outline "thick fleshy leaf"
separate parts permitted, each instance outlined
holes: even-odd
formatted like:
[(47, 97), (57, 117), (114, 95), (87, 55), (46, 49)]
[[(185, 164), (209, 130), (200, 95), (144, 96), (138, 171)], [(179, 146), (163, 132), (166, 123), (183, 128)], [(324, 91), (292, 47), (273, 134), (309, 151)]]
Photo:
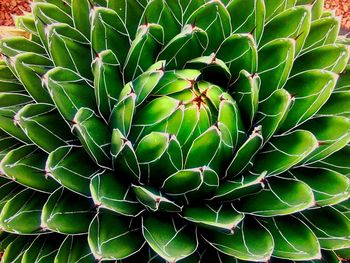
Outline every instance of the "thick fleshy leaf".
[(23, 185), (38, 191), (47, 192), (52, 192), (60, 185), (53, 180), (48, 179), (45, 173), (45, 163), (47, 158), (47, 154), (43, 152), (35, 146), (31, 145), (26, 145), (18, 148), (9, 152), (2, 160), (0, 164), (2, 172), (8, 177)]
[(302, 167), (300, 168), (291, 170), (289, 172), (292, 177), (305, 183), (310, 186), (313, 191), (316, 202), (318, 206), (322, 206), (333, 205), (341, 202), (348, 199), (350, 196), (350, 179), (343, 175), (337, 172), (328, 169), (316, 168), (307, 168)]
[(329, 206), (330, 207), (324, 207), (322, 208), (309, 210), (302, 213), (300, 218), (309, 226), (316, 235), (320, 243), (321, 248), (334, 250), (349, 247), (350, 243), (350, 219), (333, 207)]
[(41, 221), (40, 219), (41, 215), (41, 210), (48, 196), (45, 194), (33, 191), (29, 189), (25, 189), (17, 194), (7, 202), (1, 211), (0, 216), (0, 222), (1, 228), (8, 232), (12, 233), (21, 234), (33, 234), (42, 232), (46, 231), (40, 227)]
[(87, 39), (90, 39), (91, 26), (90, 17), (91, 8), (92, 6), (90, 1), (88, 0), (71, 0), (71, 10), (72, 16), (74, 23), (74, 27), (80, 31)]
[(32, 243), (26, 250), (23, 256), (21, 263), (44, 262), (53, 262), (56, 254), (62, 241), (62, 237), (61, 237), (57, 235), (38, 235)]
[(232, 204), (228, 204), (214, 205), (207, 204), (203, 205), (193, 206), (186, 207), (184, 211), (182, 216), (187, 220), (205, 228), (208, 228), (221, 231), (228, 233), (232, 233), (240, 222), (244, 219), (244, 215), (236, 211)]
[(67, 234), (80, 234), (87, 233), (89, 225), (95, 213), (93, 210), (93, 205), (91, 200), (64, 189), (58, 189), (52, 194), (50, 196), (46, 202), (42, 210), (41, 221), (41, 225), (42, 229), (47, 230), (47, 229), (55, 232)]
[(344, 117), (328, 116), (323, 117), (318, 117), (310, 120), (302, 125), (301, 128), (312, 132), (317, 139), (319, 144), (318, 148), (307, 157), (304, 161), (306, 163), (312, 163), (318, 160), (322, 160), (347, 145), (350, 140), (350, 120)]
[(127, 31), (126, 26), (123, 22), (121, 18), (113, 9), (101, 7), (94, 7), (90, 15), (92, 23), (91, 38), (91, 42), (92, 48), (94, 52), (99, 53), (105, 50), (111, 50), (116, 57), (118, 62), (122, 65), (124, 63), (130, 46), (130, 38)]
[(326, 104), (322, 107), (318, 113), (320, 115), (328, 115), (333, 116), (331, 115), (341, 116), (345, 117), (350, 118), (350, 106), (348, 102), (350, 98), (350, 90), (345, 90), (347, 91), (339, 91), (332, 93), (332, 94)]
[(251, 75), (248, 71), (242, 70), (239, 75), (238, 79), (233, 85), (230, 89), (232, 91), (232, 95), (238, 104), (241, 115), (246, 127), (251, 127), (252, 124), (257, 112), (259, 100), (259, 92), (261, 81), (259, 75)]
[(225, 177), (229, 179), (235, 177), (243, 172), (252, 165), (253, 159), (263, 145), (263, 138), (261, 134), (261, 126), (257, 126), (252, 133), (243, 145), (238, 149), (228, 167), (225, 173)]
[(289, 169), (303, 161), (306, 157), (310, 155), (318, 146), (318, 142), (314, 135), (311, 132), (303, 130), (297, 130), (288, 134), (276, 136), (268, 142), (264, 148), (260, 151), (256, 157), (252, 170), (256, 173), (260, 173), (266, 170), (268, 175), (274, 175), (279, 174)]
[(203, 29), (190, 25), (186, 25), (182, 30), (182, 31), (169, 41), (166, 46), (164, 46), (162, 50), (159, 54), (157, 60), (166, 60), (166, 64), (167, 68), (172, 69), (178, 69), (183, 68), (186, 63), (192, 59), (202, 56), (208, 44), (208, 39), (207, 35)]
[(21, 82), (24, 86), (27, 91), (33, 98), (37, 102), (52, 103), (52, 99), (51, 99), (47, 89), (42, 85), (42, 79), (44, 75), (48, 70), (52, 68), (52, 61), (45, 56), (34, 53), (29, 52), (18, 55), (14, 58), (14, 67)]
[(15, 117), (18, 123), (23, 130), (30, 139), (37, 145), (46, 152), (50, 152), (61, 146), (66, 145), (74, 140), (74, 136), (72, 135), (68, 125), (64, 122), (59, 113), (53, 105), (47, 104), (35, 103), (37, 104), (29, 104), (25, 106), (17, 113)]
[(110, 150), (111, 148), (111, 133), (109, 127), (104, 123), (102, 119), (97, 116), (91, 109), (85, 108), (80, 108), (75, 116), (73, 121), (74, 123), (73, 128), (82, 144), (84, 148), (90, 155), (99, 166), (107, 168), (111, 166)]
[(141, 139), (136, 149), (136, 154), (141, 170), (142, 176), (141, 180), (148, 184), (156, 184), (161, 185), (168, 176), (174, 173), (183, 168), (183, 157), (182, 153), (181, 146), (176, 137), (169, 134), (156, 132), (152, 132), (147, 135)]
[(334, 72), (335, 73), (341, 73), (345, 68), (349, 59), (349, 54), (350, 52), (348, 46), (339, 44), (328, 44), (330, 45), (325, 45), (311, 50), (297, 58), (294, 63), (291, 75), (294, 75), (307, 70), (316, 69), (322, 69)]
[[(256, 72), (258, 63), (258, 57), (256, 44), (251, 34), (234, 34), (224, 40), (216, 54), (216, 56), (226, 63), (234, 81), (239, 75), (241, 70), (244, 70), (252, 74)], [(233, 50), (232, 46), (236, 46)]]
[[(132, 219), (126, 217), (122, 217), (110, 212), (102, 210), (98, 213), (93, 220), (89, 228), (89, 232), (88, 239), (90, 247), (94, 255), (97, 260), (119, 260), (128, 257), (137, 252), (141, 249), (145, 242), (142, 238), (140, 223), (138, 224), (132, 224)], [(113, 228), (109, 227), (113, 224)]]
[(60, 67), (55, 67), (54, 69), (50, 70), (47, 74), (44, 79), (45, 84), (48, 89), (53, 100), (57, 108), (63, 117), (68, 121), (72, 121), (79, 108), (83, 107), (87, 107), (91, 109), (96, 109), (96, 104), (94, 96), (94, 89), (84, 80), (78, 75), (71, 70)]
[(198, 245), (197, 234), (195, 230), (190, 225), (169, 216), (163, 218), (159, 216), (147, 215), (143, 217), (142, 223), (142, 227), (143, 235), (147, 242), (150, 247), (160, 256), (164, 259), (170, 262), (176, 262), (192, 254), (196, 251)]
[(350, 178), (350, 158), (348, 158), (350, 155), (350, 146), (345, 146), (345, 147), (335, 152), (328, 157), (320, 161), (315, 163), (315, 166), (319, 166), (331, 169), (332, 170), (340, 173)]
[(142, 210), (142, 208), (136, 199), (132, 192), (131, 186), (130, 186), (121, 181), (120, 175), (105, 171), (98, 174), (92, 178), (90, 186), (91, 195), (96, 206), (107, 209), (111, 210), (122, 215), (131, 216), (135, 216), (139, 214)]
[(273, 251), (274, 245), (273, 239), (271, 235), (266, 228), (254, 219), (246, 217), (240, 225), (230, 234), (211, 231), (203, 235), (206, 241), (212, 246), (216, 249), (223, 253), (234, 257), (239, 259), (248, 261), (253, 262), (265, 262), (269, 260)]
[[(90, 43), (82, 33), (70, 26), (66, 24), (55, 23), (49, 27), (48, 34), (48, 44), (51, 56), (55, 66), (58, 66), (73, 70), (75, 72), (88, 79), (92, 79), (92, 75), (91, 66), (92, 59), (90, 55)], [(83, 57), (82, 58), (81, 54), (88, 54)]]
[(121, 91), (123, 87), (123, 81), (122, 76), (120, 70), (120, 65), (118, 60), (114, 53), (110, 50), (105, 50), (98, 54), (92, 64), (92, 69), (94, 77), (94, 84), (96, 101), (98, 108), (99, 112), (104, 118), (108, 120), (113, 107), (118, 100)]
[(231, 27), (231, 22), (230, 15), (225, 7), (221, 1), (210, 1), (200, 6), (196, 11), (194, 11), (191, 15), (186, 22), (186, 24), (191, 24), (202, 29), (207, 33), (209, 41), (208, 46), (205, 53), (208, 55), (209, 54), (216, 51), (219, 47), (223, 40), (227, 38), (230, 34), (232, 30)]
[(63, 146), (50, 153), (47, 159), (45, 167), (46, 175), (53, 178), (62, 185), (66, 188), (70, 190), (81, 194), (86, 196), (90, 196), (90, 191), (89, 187), (90, 183), (90, 179), (98, 172), (99, 168), (93, 161), (90, 157), (86, 152), (83, 147), (73, 146)]
[[(0, 211), (5, 206), (7, 202), (11, 199), (17, 194), (24, 189), (23, 188), (23, 187), (16, 183), (17, 182), (9, 181), (5, 180), (7, 179), (1, 178), (1, 180), (6, 181), (7, 181), (7, 183), (3, 183), (0, 187)], [(1, 245), (0, 247), (1, 249)]]
[(284, 87), (291, 95), (293, 102), (289, 110), (287, 115), (282, 124), (280, 131), (285, 131), (294, 127), (312, 117), (327, 101), (332, 93), (338, 79), (338, 75), (328, 71), (318, 70), (310, 70), (299, 74), (289, 79)]
[(28, 52), (32, 52), (40, 55), (44, 55), (46, 54), (45, 50), (42, 46), (23, 37), (10, 37), (12, 38), (7, 38), (1, 39), (0, 44), (0, 52), (10, 59), (10, 61), (17, 55)]
[(135, 194), (138, 201), (148, 209), (154, 212), (156, 211), (173, 212), (181, 212), (182, 208), (183, 207), (176, 204), (176, 203), (163, 196), (161, 192), (153, 188), (144, 186), (139, 186), (133, 185), (133, 189)]
[(11, 263), (15, 262), (16, 263), (20, 263), (24, 254), (26, 249), (29, 247), (33, 240), (33, 238), (29, 236), (17, 236), (7, 247), (2, 257), (1, 261), (4, 263)]
[(282, 38), (280, 39), (275, 39), (263, 46), (259, 51), (258, 55), (259, 59), (258, 74), (261, 79), (261, 87), (259, 92), (259, 96), (260, 100), (264, 99), (270, 96), (274, 91), (282, 88), (286, 82), (288, 78), (292, 68), (295, 54), (295, 41), (291, 39), (287, 38)]
[(234, 33), (244, 33), (251, 32), (254, 36), (257, 43), (259, 42), (263, 33), (264, 28), (265, 12), (265, 5), (263, 0), (238, 0), (234, 1), (230, 1), (226, 7), (231, 17), (232, 31)]
[(296, 4), (297, 0), (264, 0), (265, 4), (266, 12), (266, 21), (268, 21), (275, 16), (281, 13), (285, 10), (289, 8), (294, 6)]
[(149, 24), (141, 25), (138, 30), (127, 55), (125, 64), (123, 70), (124, 76), (126, 81), (132, 80), (140, 74), (147, 70), (152, 64), (156, 62), (156, 58), (163, 44), (164, 36), (164, 31), (163, 27), (157, 24), (153, 24)]
[(247, 195), (261, 191), (264, 187), (264, 179), (267, 173), (263, 173), (260, 175), (256, 175), (248, 174), (244, 176), (240, 179), (236, 181), (232, 181), (228, 180), (220, 184), (218, 188), (214, 194), (209, 200), (220, 201), (232, 201), (243, 197)]
[(301, 260), (307, 260), (320, 259), (321, 255), (320, 246), (317, 238), (310, 228), (306, 226), (303, 222), (296, 218), (291, 216), (286, 216), (282, 217), (276, 217), (269, 219), (264, 219), (264, 224), (273, 236), (274, 242), (274, 250), (272, 256), (283, 259), (300, 261)]
[(310, 7), (306, 6), (297, 6), (299, 7), (290, 8), (282, 12), (276, 16), (270, 21), (266, 24), (260, 45), (263, 45), (275, 39), (282, 38), (287, 38), (294, 39), (295, 43), (295, 53), (298, 54), (302, 48), (304, 44), (305, 40), (308, 35), (310, 29), (311, 23), (311, 12)]
[(340, 21), (338, 17), (336, 17), (330, 16), (332, 17), (327, 17), (316, 20), (311, 23), (311, 26), (310, 31), (306, 39), (304, 47), (302, 51), (303, 53), (314, 48), (316, 48), (323, 45), (332, 44), (335, 42), (337, 37), (339, 33), (340, 25)]
[(313, 206), (315, 201), (312, 190), (308, 185), (300, 181), (289, 179), (285, 179), (277, 177), (272, 177), (264, 180), (264, 184), (266, 185), (265, 189), (255, 194), (244, 197), (237, 202), (235, 207), (236, 207), (238, 211), (264, 217), (271, 217), (292, 214), (304, 210)]
[(95, 259), (90, 249), (89, 245), (87, 241), (87, 236), (83, 235), (71, 235), (66, 237), (64, 241), (61, 245), (56, 255), (55, 259), (55, 263), (63, 262), (72, 263), (77, 263), (75, 262), (84, 263), (90, 263), (94, 262)]
[(111, 152), (113, 164), (114, 169), (118, 169), (121, 172), (128, 176), (130, 180), (137, 183), (140, 179), (140, 173), (141, 173), (138, 161), (136, 155), (135, 151), (131, 142), (126, 139), (123, 135), (118, 129), (114, 129), (112, 134), (111, 145)]

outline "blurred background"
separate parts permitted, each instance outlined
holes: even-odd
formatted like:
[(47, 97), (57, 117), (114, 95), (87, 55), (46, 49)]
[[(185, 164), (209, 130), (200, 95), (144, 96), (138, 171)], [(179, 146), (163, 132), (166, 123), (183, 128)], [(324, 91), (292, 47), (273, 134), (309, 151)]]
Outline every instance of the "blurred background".
[[(12, 15), (19, 15), (26, 11), (30, 11), (30, 0), (0, 0), (0, 25), (8, 26), (13, 25)], [(350, 0), (325, 0), (325, 9), (331, 9), (336, 10), (336, 15), (342, 16), (342, 23), (343, 29), (349, 31), (350, 29)]]

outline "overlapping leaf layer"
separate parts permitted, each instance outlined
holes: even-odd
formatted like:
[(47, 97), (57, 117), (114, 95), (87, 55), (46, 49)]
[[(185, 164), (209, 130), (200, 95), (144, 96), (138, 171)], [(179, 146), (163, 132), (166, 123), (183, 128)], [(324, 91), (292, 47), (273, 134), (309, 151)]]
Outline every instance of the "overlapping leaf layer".
[(339, 35), (339, 19), (331, 12), (322, 11), (323, 0), (34, 0), (32, 13), (16, 18), (17, 27), (28, 32), (30, 39), (18, 36), (1, 39), (0, 50), (4, 58), (0, 63), (0, 211), (2, 262), (76, 262), (85, 263), (110, 260), (123, 263), (148, 262), (212, 263), (217, 262), (335, 262), (350, 256), (350, 85), (349, 40)]

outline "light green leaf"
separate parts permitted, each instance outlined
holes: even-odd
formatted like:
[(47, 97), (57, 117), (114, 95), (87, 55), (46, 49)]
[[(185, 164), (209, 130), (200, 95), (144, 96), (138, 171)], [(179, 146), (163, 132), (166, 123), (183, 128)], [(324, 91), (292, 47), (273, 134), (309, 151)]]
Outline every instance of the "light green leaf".
[(71, 9), (67, 8), (71, 11), (74, 24), (75, 28), (79, 30), (87, 39), (90, 39), (91, 25), (90, 18), (90, 14), (92, 6), (90, 1), (88, 0), (71, 0)]

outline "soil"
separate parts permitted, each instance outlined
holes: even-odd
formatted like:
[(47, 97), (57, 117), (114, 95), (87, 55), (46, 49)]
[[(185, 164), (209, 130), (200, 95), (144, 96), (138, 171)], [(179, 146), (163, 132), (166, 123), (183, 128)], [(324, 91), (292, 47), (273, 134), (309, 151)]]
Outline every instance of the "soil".
[[(23, 11), (30, 11), (30, 0), (0, 0), (0, 25), (8, 26), (13, 25), (12, 15), (19, 15), (23, 13)], [(335, 9), (337, 15), (342, 15), (343, 17), (342, 24), (344, 28), (350, 30), (350, 0), (325, 0), (325, 5), (326, 9)]]

